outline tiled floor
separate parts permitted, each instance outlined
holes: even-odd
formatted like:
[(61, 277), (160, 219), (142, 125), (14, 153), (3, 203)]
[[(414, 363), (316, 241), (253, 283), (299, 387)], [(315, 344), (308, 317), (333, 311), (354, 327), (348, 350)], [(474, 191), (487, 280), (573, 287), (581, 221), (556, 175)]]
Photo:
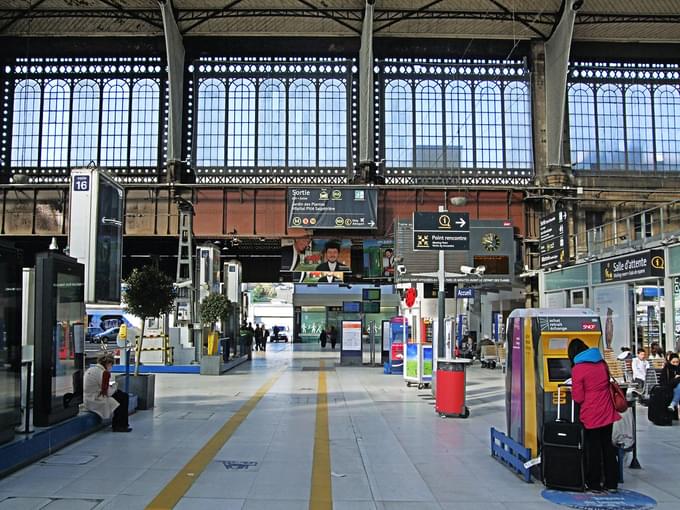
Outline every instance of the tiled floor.
[[(331, 367), (339, 354), (327, 350), (320, 354), (316, 346), (304, 348), (273, 344), (266, 354), (256, 353), (252, 365), (242, 365), (237, 371), (218, 377), (191, 375), (156, 375), (156, 409), (138, 412), (131, 418), (132, 434), (116, 434), (104, 430), (0, 481), (0, 509), (142, 509), (161, 491), (182, 467), (269, 378), (280, 370), (281, 376), (193, 484), (176, 509), (308, 509), (313, 458), (318, 371), (302, 367), (318, 367), (321, 358)], [(541, 498), (541, 484), (526, 484), (489, 456), (489, 427), (505, 429), (503, 376), (500, 370), (488, 370), (475, 367), (468, 371), (468, 404), (472, 411), (469, 419), (442, 419), (435, 415), (430, 391), (407, 387), (400, 376), (384, 376), (381, 368), (340, 367), (327, 371), (332, 488), (334, 508), (351, 510), (376, 509), (439, 509), (528, 510), (557, 507)], [(656, 427), (648, 423), (644, 412), (639, 413), (638, 428), (640, 471), (625, 469), (625, 487), (657, 499), (659, 509), (680, 509), (677, 463), (680, 456), (680, 426)]]

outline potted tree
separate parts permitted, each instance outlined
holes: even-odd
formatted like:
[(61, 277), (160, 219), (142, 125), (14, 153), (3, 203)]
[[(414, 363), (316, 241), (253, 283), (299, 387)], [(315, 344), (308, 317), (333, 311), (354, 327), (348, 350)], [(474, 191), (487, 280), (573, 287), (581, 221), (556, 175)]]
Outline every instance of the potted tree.
[(173, 280), (153, 266), (145, 266), (141, 268), (135, 268), (125, 281), (126, 285), (124, 296), (127, 312), (142, 320), (141, 335), (136, 345), (135, 356), (135, 367), (134, 376), (130, 377), (130, 391), (138, 396), (138, 409), (147, 409), (153, 407), (154, 400), (155, 374), (139, 374), (146, 322), (146, 318), (154, 318), (169, 312), (174, 301)]
[(219, 293), (209, 293), (201, 303), (199, 311), (202, 324), (209, 329), (207, 348), (207, 355), (201, 357), (201, 374), (206, 375), (219, 375), (221, 371), (221, 365), (220, 358), (217, 354), (218, 342), (218, 333), (214, 330), (215, 322), (227, 319), (230, 312), (230, 302), (227, 297)]

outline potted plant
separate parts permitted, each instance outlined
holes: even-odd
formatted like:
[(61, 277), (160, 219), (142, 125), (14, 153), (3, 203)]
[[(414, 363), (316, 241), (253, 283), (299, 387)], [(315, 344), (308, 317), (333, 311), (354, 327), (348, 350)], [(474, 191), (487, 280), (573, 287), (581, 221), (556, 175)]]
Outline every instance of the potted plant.
[(207, 355), (212, 356), (217, 354), (218, 333), (214, 331), (215, 322), (227, 320), (231, 309), (231, 304), (228, 298), (222, 294), (218, 293), (210, 293), (205, 298), (200, 305), (200, 314), (201, 322), (211, 330), (208, 336), (208, 344)]
[(125, 281), (126, 285), (124, 296), (127, 312), (141, 319), (142, 323), (141, 334), (135, 350), (135, 367), (134, 376), (130, 378), (129, 390), (138, 396), (138, 409), (144, 409), (153, 408), (155, 379), (154, 374), (144, 374), (140, 376), (139, 372), (145, 331), (146, 319), (157, 317), (170, 311), (175, 298), (172, 279), (153, 266), (145, 266), (141, 268), (135, 268)]

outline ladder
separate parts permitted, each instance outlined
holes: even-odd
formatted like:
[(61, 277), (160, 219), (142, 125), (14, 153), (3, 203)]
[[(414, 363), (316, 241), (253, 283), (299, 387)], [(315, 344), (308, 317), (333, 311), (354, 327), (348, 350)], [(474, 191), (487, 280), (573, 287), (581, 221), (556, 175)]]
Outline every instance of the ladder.
[(179, 233), (178, 256), (176, 279), (176, 288), (177, 320), (185, 324), (192, 323), (195, 317), (194, 302), (194, 291), (193, 284), (194, 280), (193, 255), (193, 220), (194, 212), (193, 205), (185, 199), (177, 197), (179, 212)]

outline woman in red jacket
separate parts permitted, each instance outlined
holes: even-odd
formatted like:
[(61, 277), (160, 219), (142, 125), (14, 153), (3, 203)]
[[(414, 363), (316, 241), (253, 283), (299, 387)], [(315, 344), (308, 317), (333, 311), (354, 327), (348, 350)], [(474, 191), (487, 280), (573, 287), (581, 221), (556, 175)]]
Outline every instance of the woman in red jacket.
[[(568, 346), (568, 354), (572, 364), (572, 398), (579, 406), (579, 418), (585, 430), (586, 487), (590, 490), (597, 491), (601, 490), (616, 491), (618, 482), (618, 471), (617, 452), (612, 443), (612, 433), (613, 423), (621, 418), (614, 408), (609, 388), (609, 375), (606, 365), (598, 348), (590, 348), (580, 339), (573, 339)], [(602, 478), (604, 471), (604, 485)]]

